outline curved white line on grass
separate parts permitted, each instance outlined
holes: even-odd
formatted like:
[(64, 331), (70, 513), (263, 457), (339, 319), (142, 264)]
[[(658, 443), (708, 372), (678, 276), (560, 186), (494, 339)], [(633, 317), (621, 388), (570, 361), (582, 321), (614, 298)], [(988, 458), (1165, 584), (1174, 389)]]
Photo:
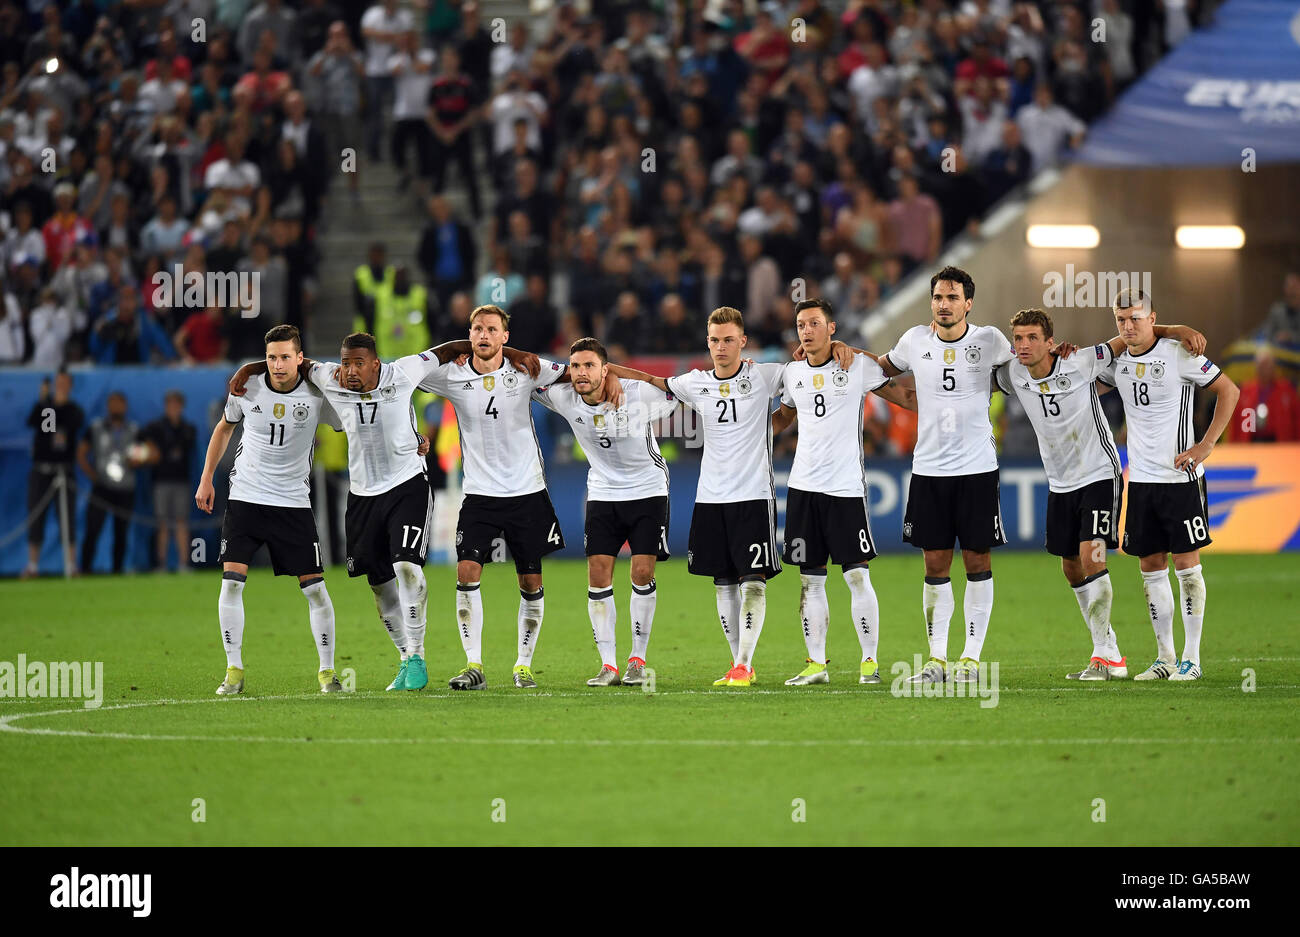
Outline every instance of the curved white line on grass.
[(631, 746), (744, 747), (907, 747), (924, 746), (979, 747), (1075, 745), (1148, 745), (1197, 743), (1230, 745), (1245, 744), (1298, 745), (1300, 738), (1097, 738), (909, 739), (644, 739), (520, 738), (491, 739), (472, 737), (395, 738), (336, 738), (144, 734), (22, 727), (15, 725), (18, 721), (48, 716), (154, 707), (170, 705), (318, 699), (316, 694), (311, 695), (181, 700), (169, 699), (107, 706), (92, 710), (78, 708), (0, 715), (0, 732), (46, 736), (145, 741), (223, 742), (291, 744), (411, 744), (610, 747)]

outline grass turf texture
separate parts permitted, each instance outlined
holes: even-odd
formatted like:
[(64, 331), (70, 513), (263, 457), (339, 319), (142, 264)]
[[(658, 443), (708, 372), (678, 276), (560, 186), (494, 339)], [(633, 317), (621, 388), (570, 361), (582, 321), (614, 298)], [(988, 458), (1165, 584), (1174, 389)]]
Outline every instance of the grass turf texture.
[[(784, 687), (806, 657), (797, 621), (798, 575), (790, 569), (771, 584), (754, 691), (711, 687), (729, 663), (708, 580), (688, 576), (680, 559), (660, 567), (658, 608), (649, 655), (657, 692), (584, 686), (599, 667), (586, 614), (584, 566), (567, 561), (546, 564), (547, 610), (534, 668), (539, 690), (512, 688), (518, 594), (511, 566), (491, 565), (484, 576), (486, 691), (453, 693), (444, 684), (464, 660), (454, 625), (454, 569), (430, 566), (429, 689), (385, 694), (397, 662), (365, 584), (332, 568), (327, 577), (337, 614), (338, 669), (355, 667), (357, 693), (320, 696), (305, 604), (291, 579), (254, 568), (245, 595), (245, 698), (213, 697), (225, 668), (216, 621), (217, 574), (7, 583), (0, 630), (0, 661), (104, 661), (104, 708), (84, 711), (79, 701), (0, 699), (0, 716), (75, 709), (65, 714), (18, 720), (0, 734), (0, 842), (7, 844), (546, 844), (557, 843), (988, 844), (1294, 844), (1300, 841), (1300, 753), (1296, 558), (1288, 556), (1208, 556), (1204, 680), (1193, 684), (1115, 682), (1083, 686), (1063, 676), (1086, 665), (1090, 642), (1074, 600), (1050, 556), (1000, 553), (995, 558), (996, 603), (984, 660), (1001, 662), (999, 705), (982, 709), (977, 699), (892, 698), (889, 666), (923, 651), (920, 556), (884, 556), (871, 565), (882, 610), (882, 686), (857, 685), (859, 649), (847, 616), (848, 592), (837, 572), (831, 575), (831, 686)], [(1115, 627), (1134, 674), (1155, 656), (1135, 560), (1114, 556)], [(629, 652), (626, 562), (615, 570), (620, 658)], [(958, 607), (949, 656), (960, 654), (961, 573), (955, 574)], [(193, 798), (204, 798), (207, 822), (192, 822)], [(91, 732), (104, 737), (28, 734), (32, 730)], [(1246, 667), (1257, 674), (1256, 692), (1242, 692)], [(1093, 822), (1096, 798), (1105, 799), (1105, 822)], [(806, 822), (791, 822), (800, 797)]]

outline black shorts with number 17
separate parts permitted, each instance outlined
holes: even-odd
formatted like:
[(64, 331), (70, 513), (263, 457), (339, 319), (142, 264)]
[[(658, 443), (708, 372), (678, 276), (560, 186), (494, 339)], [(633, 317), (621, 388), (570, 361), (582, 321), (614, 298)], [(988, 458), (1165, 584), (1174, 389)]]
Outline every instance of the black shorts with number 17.
[(397, 562), (410, 562), (420, 566), (425, 565), (433, 512), (432, 495), (426, 474), (421, 473), (385, 492), (370, 497), (349, 493), (345, 517), (345, 530), (347, 549), (347, 565), (349, 576), (366, 575), (370, 584), (377, 585), (393, 579), (396, 575), (393, 566)]

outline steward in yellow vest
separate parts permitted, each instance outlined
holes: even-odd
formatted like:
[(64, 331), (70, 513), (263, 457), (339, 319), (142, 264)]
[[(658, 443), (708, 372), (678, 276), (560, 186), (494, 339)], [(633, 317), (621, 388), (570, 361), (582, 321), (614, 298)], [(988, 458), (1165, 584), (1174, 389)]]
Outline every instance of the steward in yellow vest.
[(396, 268), (393, 284), (380, 284), (375, 291), (373, 334), (375, 338), (377, 353), (381, 360), (390, 361), (400, 357), (416, 354), (431, 347), (430, 333), (427, 321), (428, 309), (428, 294), (425, 286), (409, 284), (409, 272), (405, 266)]
[(354, 272), (354, 299), (355, 313), (353, 331), (373, 333), (375, 315), (374, 306), (376, 290), (382, 285), (391, 287), (395, 277), (395, 267), (386, 264), (386, 248), (382, 242), (371, 243), (368, 256), (368, 263), (358, 266)]

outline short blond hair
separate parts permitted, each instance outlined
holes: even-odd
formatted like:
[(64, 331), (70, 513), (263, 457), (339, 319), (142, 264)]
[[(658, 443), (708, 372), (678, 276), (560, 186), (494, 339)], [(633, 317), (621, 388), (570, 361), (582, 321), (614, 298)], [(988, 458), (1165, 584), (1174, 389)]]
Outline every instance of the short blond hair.
[(745, 330), (742, 312), (733, 307), (724, 306), (716, 308), (710, 315), (707, 324), (709, 326), (727, 324), (734, 324), (738, 326), (743, 334)]
[(471, 313), (469, 319), (469, 324), (472, 327), (477, 317), (481, 315), (495, 315), (499, 317), (502, 323), (503, 330), (509, 331), (510, 315), (498, 306), (489, 304), (476, 307)]
[(1013, 329), (1017, 327), (1030, 327), (1037, 326), (1041, 328), (1045, 340), (1053, 337), (1053, 324), (1049, 315), (1043, 310), (1036, 308), (1019, 310), (1010, 320), (1010, 324)]
[(1114, 312), (1133, 307), (1143, 307), (1149, 314), (1154, 312), (1152, 297), (1141, 289), (1133, 288), (1123, 290), (1116, 296), (1112, 307)]

